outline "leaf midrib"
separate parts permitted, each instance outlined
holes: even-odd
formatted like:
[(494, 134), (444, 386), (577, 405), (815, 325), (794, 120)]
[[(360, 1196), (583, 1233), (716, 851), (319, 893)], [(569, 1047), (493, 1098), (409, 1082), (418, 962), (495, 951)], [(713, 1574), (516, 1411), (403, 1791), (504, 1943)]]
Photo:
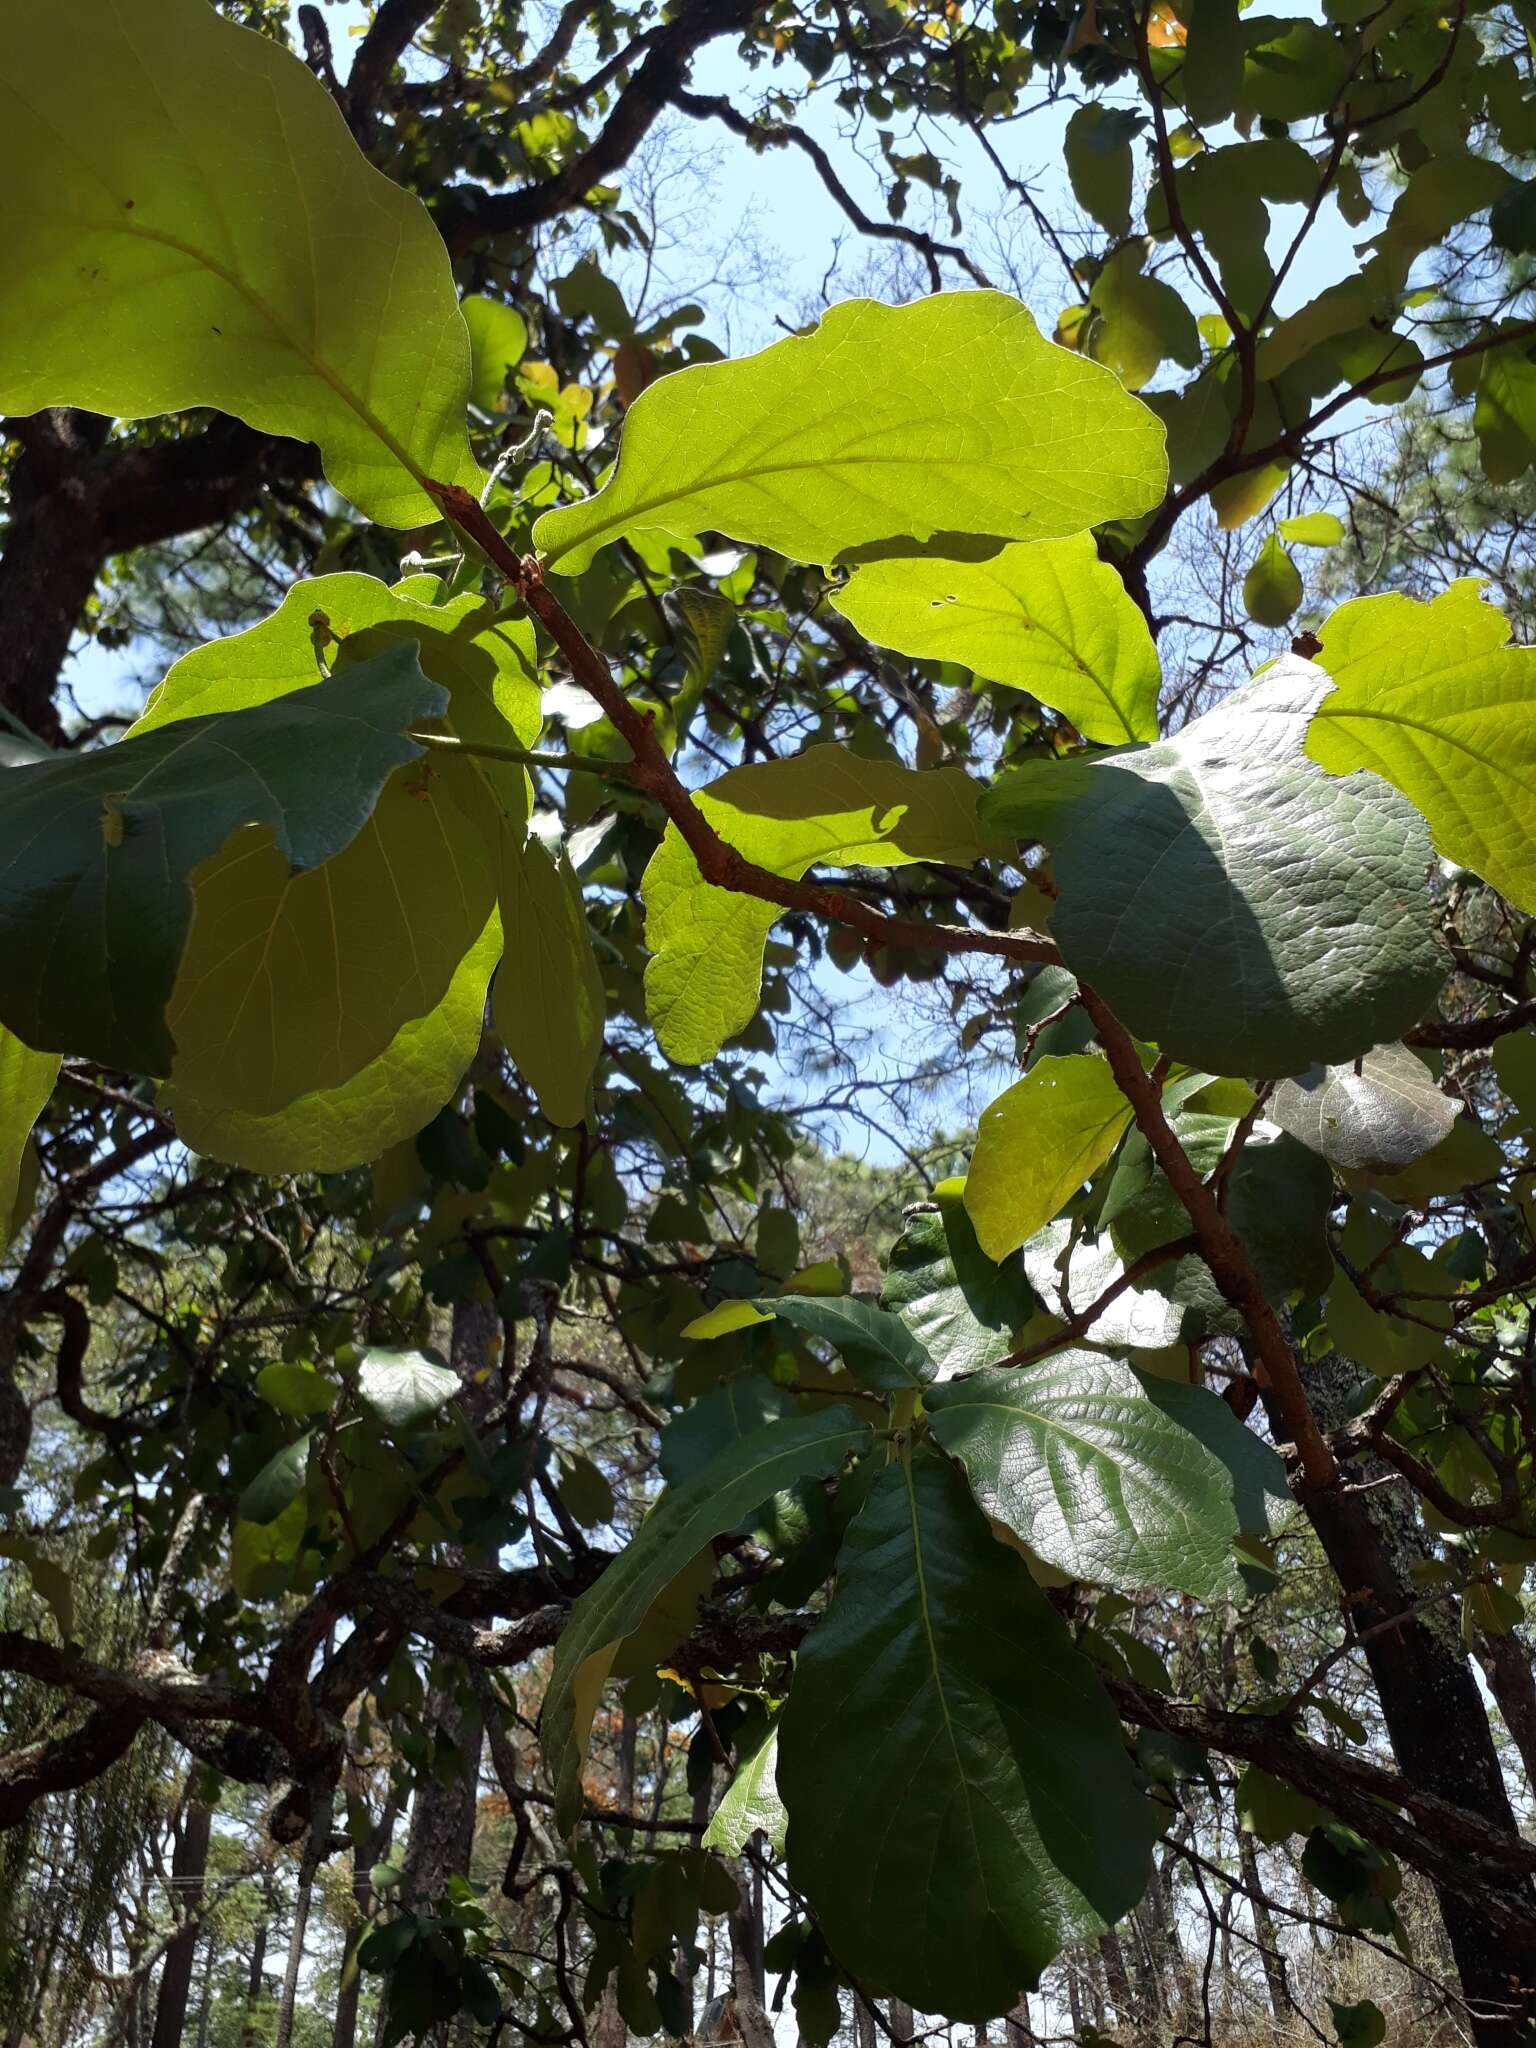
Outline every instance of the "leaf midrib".
[[(39, 220), (59, 220), (90, 231), (158, 245), (179, 253), (221, 279), (274, 329), (286, 346), (350, 408), (359, 420), (423, 488), (426, 480), (422, 470), (361, 398), (330, 370), (316, 353), (297, 340), (275, 309), (236, 272), (200, 248), (166, 232), (147, 227), (143, 222), (118, 219), (97, 220), (64, 212), (34, 215)], [(10, 81), (5, 88), (39, 125), (47, 129), (99, 185), (106, 185), (101, 175), (75, 144)]]

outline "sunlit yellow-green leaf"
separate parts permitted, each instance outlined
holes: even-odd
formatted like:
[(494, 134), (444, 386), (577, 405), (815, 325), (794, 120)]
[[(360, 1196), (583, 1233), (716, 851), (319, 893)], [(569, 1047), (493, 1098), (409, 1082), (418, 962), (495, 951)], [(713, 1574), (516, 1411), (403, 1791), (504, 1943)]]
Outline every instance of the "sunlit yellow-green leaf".
[(423, 206), (367, 163), (325, 87), (278, 42), (226, 21), (203, 0), (14, 0), (6, 12), (0, 80), (0, 179), (7, 195), (7, 247), (0, 275), (0, 410), (19, 415), (62, 403), (128, 419), (211, 405), (269, 432), (318, 443), (329, 479), (370, 518), (403, 527), (438, 516), (422, 477), (474, 487), (479, 477), (464, 431), (471, 355), (445, 248)]
[(1054, 541), (1009, 545), (983, 561), (948, 561), (936, 558), (871, 563), (858, 568), (831, 601), (866, 638), (909, 656), (962, 663), (987, 679), (1023, 689), (1066, 716), (1086, 738), (1109, 745), (1156, 738), (1160, 666), (1147, 623), (1113, 569), (1100, 560), (1091, 536), (1081, 535)]
[(983, 1251), (993, 1260), (1002, 1260), (1048, 1223), (1109, 1156), (1131, 1122), (1132, 1113), (1105, 1060), (1094, 1056), (1046, 1056), (983, 1111), (965, 1187), (965, 1204)]
[[(799, 879), (814, 864), (890, 867), (922, 861), (970, 864), (997, 842), (976, 823), (977, 786), (958, 770), (916, 771), (888, 761), (863, 759), (838, 746), (824, 744), (793, 758), (734, 769), (694, 796), (721, 839), (776, 875)], [(772, 904), (704, 882), (691, 850), (670, 824), (643, 877), (647, 943), (655, 957), (646, 971), (647, 1009), (661, 1046), (676, 1061), (694, 1065), (712, 1057), (726, 1039), (746, 1025), (757, 1008), (764, 942), (780, 911)]]
[(1509, 620), (1480, 599), (1478, 583), (1463, 579), (1428, 604), (1399, 594), (1362, 598), (1338, 608), (1322, 628), (1323, 648), (1317, 659), (1336, 684), (1315, 713), (1307, 738), (1307, 754), (1335, 775), (1368, 767), (1400, 789), (1423, 813), (1439, 852), (1479, 874), (1526, 910), (1536, 910), (1536, 652), (1509, 646)]
[(482, 296), (465, 297), (461, 308), (469, 334), (472, 356), (471, 400), (484, 411), (494, 411), (504, 406), (507, 373), (522, 360), (528, 341), (527, 325), (520, 314), (506, 303)]
[(561, 574), (576, 574), (607, 542), (651, 528), (693, 534), (705, 528), (812, 563), (832, 563), (885, 543), (902, 553), (942, 532), (1044, 540), (1150, 510), (1162, 497), (1166, 475), (1162, 426), (1102, 369), (1042, 338), (1026, 307), (1001, 292), (944, 292), (900, 308), (860, 299), (834, 306), (814, 329), (742, 360), (690, 366), (652, 383), (627, 414), (618, 464), (598, 493), (540, 518), (534, 542)]
[(33, 1125), (51, 1095), (61, 1062), (58, 1054), (35, 1051), (9, 1031), (0, 1026), (0, 1240), (7, 1239), (20, 1220), (15, 1216), (25, 1157)]
[(1340, 543), (1345, 537), (1346, 530), (1343, 523), (1335, 514), (1319, 511), (1281, 519), (1276, 524), (1282, 538), (1296, 544), (1317, 547), (1328, 547)]
[(1255, 622), (1270, 627), (1281, 627), (1291, 618), (1301, 602), (1303, 594), (1302, 581), (1293, 561), (1274, 532), (1266, 538), (1244, 581), (1242, 591), (1244, 609)]

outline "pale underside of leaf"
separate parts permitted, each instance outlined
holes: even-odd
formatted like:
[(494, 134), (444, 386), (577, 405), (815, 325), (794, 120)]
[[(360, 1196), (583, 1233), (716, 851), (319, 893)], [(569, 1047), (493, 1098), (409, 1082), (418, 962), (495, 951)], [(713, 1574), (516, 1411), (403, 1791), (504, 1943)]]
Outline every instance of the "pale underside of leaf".
[(1224, 1403), (1203, 1389), (1143, 1378), (1122, 1362), (1093, 1352), (1067, 1350), (1029, 1367), (985, 1373), (935, 1389), (928, 1396), (935, 1436), (963, 1464), (979, 1504), (1047, 1563), (1070, 1575), (1127, 1591), (1170, 1586), (1210, 1601), (1241, 1593), (1233, 1545), (1238, 1534), (1267, 1534), (1265, 1494), (1286, 1498), (1284, 1469), (1275, 1454), (1243, 1428)]
[(1285, 1076), (1312, 1063), (1348, 1060), (1417, 1022), (1442, 980), (1447, 962), (1431, 927), (1427, 836), (1414, 808), (1375, 775), (1326, 776), (1302, 752), (1308, 721), (1329, 687), (1325, 674), (1289, 655), (1170, 741), (1091, 762), (1042, 762), (1004, 776), (982, 803), (983, 818), (1049, 844), (1059, 893), (1051, 928), (1069, 968), (1096, 987), (1137, 1035), (1193, 1066), (1219, 1074)]
[(1410, 1164), (1446, 1136), (1457, 1116), (1457, 1103), (1441, 1090), (1426, 1065), (1401, 1043), (1378, 1046), (1356, 1063), (1334, 1067), (1314, 1067), (1281, 1083), (1269, 1097), (1265, 1112), (1282, 1128), (1332, 1162), (1345, 1168), (1389, 1171)]

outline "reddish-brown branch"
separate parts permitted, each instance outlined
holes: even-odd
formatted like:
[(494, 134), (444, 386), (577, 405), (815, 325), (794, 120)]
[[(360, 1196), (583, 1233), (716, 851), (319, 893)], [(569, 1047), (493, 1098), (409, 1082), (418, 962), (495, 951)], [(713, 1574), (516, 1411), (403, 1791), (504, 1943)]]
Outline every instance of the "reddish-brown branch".
[(1339, 1482), (1339, 1467), (1308, 1402), (1294, 1356), (1242, 1243), (1223, 1214), (1215, 1193), (1197, 1174), (1166, 1118), (1157, 1081), (1145, 1070), (1130, 1035), (1096, 991), (1080, 983), (1081, 1002), (1092, 1020), (1118, 1085), (1132, 1107), (1138, 1127), (1190, 1219), (1203, 1256), (1222, 1295), (1241, 1314), (1253, 1342), (1264, 1383), (1268, 1385), (1295, 1450), (1304, 1488), (1315, 1493), (1333, 1489)]
[(848, 892), (823, 884), (777, 876), (747, 859), (721, 839), (680, 780), (655, 734), (651, 716), (634, 709), (618, 685), (604, 657), (587, 640), (545, 583), (537, 560), (516, 555), (473, 496), (458, 486), (429, 482), (428, 487), (448, 517), (504, 574), (564, 656), (573, 676), (592, 696), (632, 751), (631, 780), (658, 803), (693, 853), (706, 882), (853, 929), (874, 942), (951, 953), (981, 953), (1022, 962), (1061, 964), (1056, 947), (1036, 937), (975, 927), (919, 923), (886, 916)]

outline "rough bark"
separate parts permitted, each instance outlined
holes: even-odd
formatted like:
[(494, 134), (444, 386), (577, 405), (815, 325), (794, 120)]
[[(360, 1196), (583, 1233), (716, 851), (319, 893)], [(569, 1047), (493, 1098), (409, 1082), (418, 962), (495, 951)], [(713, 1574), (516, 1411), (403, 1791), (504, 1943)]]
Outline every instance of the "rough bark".
[[(1365, 1636), (1364, 1649), (1397, 1765), (1414, 1785), (1457, 1802), (1513, 1836), (1517, 1831), (1489, 1722), (1470, 1664), (1440, 1609), (1411, 1612), (1420, 1597), (1409, 1570), (1429, 1553), (1408, 1488), (1400, 1482), (1373, 1485), (1364, 1491), (1331, 1490), (1306, 1496), (1307, 1511), (1340, 1584), (1354, 1628)], [(1536, 2012), (1536, 1944), (1491, 1929), (1484, 1914), (1442, 1885), (1436, 1894), (1471, 2016), (1470, 2027), (1478, 2048), (1512, 2048), (1524, 2038), (1526, 2017)], [(1343, 1426), (1359, 1375), (1349, 1362), (1331, 1353), (1308, 1369), (1308, 1395), (1325, 1430)], [(1490, 1879), (1527, 1910), (1535, 1895), (1528, 1879)], [(1352, 1461), (1350, 1483), (1391, 1478), (1389, 1468), (1369, 1460)]]
[(302, 445), (259, 434), (233, 421), (222, 421), (176, 441), (104, 446), (109, 422), (95, 415), (56, 408), (12, 424), (23, 451), (11, 469), (8, 492), (9, 525), (0, 565), (0, 703), (40, 738), (55, 745), (65, 737), (54, 695), (74, 634), (104, 566), (115, 555), (228, 521), (253, 504), (272, 481), (303, 475), (314, 459)]

